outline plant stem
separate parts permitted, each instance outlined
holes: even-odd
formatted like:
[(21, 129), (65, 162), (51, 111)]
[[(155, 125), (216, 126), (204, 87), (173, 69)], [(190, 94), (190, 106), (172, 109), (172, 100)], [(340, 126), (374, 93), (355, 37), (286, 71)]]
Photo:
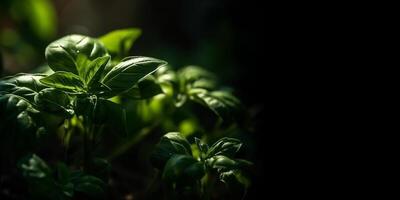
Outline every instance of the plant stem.
[(83, 145), (83, 152), (84, 156), (83, 163), (83, 169), (86, 170), (88, 169), (91, 155), (90, 156), (91, 151), (90, 144), (90, 135), (92, 130), (90, 122), (88, 117), (87, 116), (84, 120)]
[(216, 179), (215, 178), (214, 174), (210, 172), (206, 172), (206, 179), (203, 183), (203, 196), (202, 200), (210, 200), (212, 190), (214, 187)]
[(86, 128), (83, 130), (85, 130), (83, 134), (83, 152), (84, 156), (83, 163), (83, 169), (86, 170), (87, 168), (88, 163), (87, 165), (87, 163), (89, 155), (88, 154), (88, 140), (87, 135)]

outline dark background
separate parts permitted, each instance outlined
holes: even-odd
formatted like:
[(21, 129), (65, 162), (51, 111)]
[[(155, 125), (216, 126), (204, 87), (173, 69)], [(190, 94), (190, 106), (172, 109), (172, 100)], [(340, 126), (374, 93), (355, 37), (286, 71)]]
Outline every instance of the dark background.
[(276, 29), (275, 22), (277, 17), (272, 15), (267, 18), (267, 13), (274, 8), (266, 9), (258, 1), (202, 0), (176, 0), (172, 1), (152, 0), (118, 0), (110, 1), (88, 0), (55, 0), (53, 3), (57, 24), (55, 32), (48, 37), (38, 39), (23, 32), (26, 28), (26, 20), (15, 19), (12, 14), (6, 12), (7, 3), (2, 4), (0, 20), (2, 30), (9, 29), (15, 29), (21, 32), (22, 41), (33, 46), (35, 55), (29, 62), (20, 62), (11, 55), (20, 53), (19, 49), (10, 48), (3, 44), (8, 39), (2, 34), (2, 50), (4, 62), (4, 75), (33, 69), (37, 65), (44, 62), (44, 55), (35, 52), (42, 52), (47, 44), (51, 41), (66, 34), (79, 33), (97, 37), (115, 29), (133, 27), (142, 28), (142, 35), (134, 44), (131, 54), (155, 57), (166, 60), (176, 69), (188, 65), (199, 65), (215, 73), (223, 84), (233, 88), (234, 94), (238, 96), (246, 106), (252, 118), (254, 128), (253, 135), (256, 142), (255, 153), (253, 160), (256, 165), (256, 172), (253, 185), (248, 194), (247, 199), (261, 199), (256, 197), (256, 193), (260, 192), (267, 196), (268, 190), (264, 185), (270, 182), (267, 177), (274, 173), (267, 169), (269, 156), (273, 153), (267, 144), (272, 143), (266, 139), (271, 135), (278, 134), (270, 129), (277, 120), (266, 121), (266, 113), (277, 110), (276, 106), (282, 106), (282, 104), (274, 105), (267, 104), (267, 99), (274, 98), (277, 78), (274, 73), (276, 68), (280, 67), (278, 53), (282, 47), (278, 45), (283, 36), (275, 37)]

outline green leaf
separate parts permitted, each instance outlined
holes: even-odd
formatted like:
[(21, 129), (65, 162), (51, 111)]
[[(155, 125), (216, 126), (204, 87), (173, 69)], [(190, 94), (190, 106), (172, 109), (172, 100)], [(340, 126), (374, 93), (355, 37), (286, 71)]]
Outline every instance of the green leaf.
[(5, 78), (0, 79), (0, 94), (13, 94), (24, 98), (28, 101), (33, 102), (34, 100), (34, 96), (41, 90), (47, 88), (46, 86), (42, 84), (39, 80), (44, 77), (46, 77), (45, 75), (39, 74), (28, 74), (20, 73), (13, 76), (3, 77)]
[[(8, 122), (0, 125), (0, 129), (7, 133), (9, 131), (13, 133), (17, 132), (25, 135), (25, 141), (28, 141), (28, 136), (37, 136), (41, 135), (47, 130), (56, 128), (64, 116), (70, 115), (71, 110), (64, 110), (66, 113), (56, 111), (57, 109), (53, 110), (53, 105), (46, 105), (37, 100), (35, 102), (35, 97), (37, 98), (39, 92), (48, 88), (39, 81), (47, 75), (35, 74), (18, 74), (14, 76), (4, 78), (0, 80), (0, 107), (4, 106), (8, 109), (0, 109), (0, 117)], [(55, 102), (66, 105), (66, 99), (64, 95), (57, 92), (56, 97), (52, 97), (53, 100), (57, 99)], [(67, 114), (63, 116), (57, 116), (60, 114)], [(52, 110), (55, 112), (47, 113)], [(52, 107), (51, 110), (47, 108)], [(46, 97), (48, 93), (54, 95), (46, 92)], [(30, 139), (35, 139), (34, 137)]]
[(203, 164), (195, 159), (191, 156), (185, 155), (174, 155), (169, 159), (164, 168), (162, 176), (165, 181), (170, 182), (184, 181), (191, 180), (197, 180), (204, 176), (204, 168)]
[(241, 109), (241, 105), (238, 99), (228, 92), (224, 91), (216, 91), (210, 92), (204, 89), (200, 89), (196, 88), (189, 91), (189, 95), (191, 99), (207, 107), (212, 110), (215, 114), (221, 118), (221, 119), (230, 121), (235, 119), (238, 115), (239, 110)]
[(61, 91), (53, 88), (42, 89), (39, 93), (38, 92), (35, 96), (35, 102), (39, 109), (47, 112), (55, 114), (59, 114), (66, 117), (72, 117), (73, 113), (75, 112), (71, 109), (70, 100), (69, 96), (64, 92)]
[(131, 88), (140, 81), (139, 80), (147, 76), (158, 69), (161, 66), (166, 64), (166, 62), (158, 59), (147, 57), (128, 57), (109, 71), (101, 81), (105, 87), (105, 91), (109, 92), (113, 94), (117, 94), (127, 90)]
[[(6, 94), (4, 95), (0, 95), (0, 118), (2, 119), (2, 123), (0, 123), (0, 130), (5, 133), (16, 133), (14, 132), (22, 133), (38, 131), (42, 129), (42, 126), (38, 124), (36, 115), (40, 112), (34, 108), (31, 102), (20, 96), (12, 94)], [(26, 136), (25, 140), (29, 139)]]
[[(19, 140), (23, 140), (24, 145), (27, 145), (30, 139), (34, 142), (35, 136), (43, 132), (43, 124), (39, 114), (39, 111), (36, 107), (34, 100), (35, 95), (42, 89), (47, 88), (38, 80), (45, 75), (33, 74), (16, 74), (18, 75), (6, 77), (0, 80), (0, 117), (3, 123), (0, 123), (0, 129), (3, 134), (12, 133), (16, 137), (22, 136)], [(7, 141), (4, 137), (3, 141)], [(14, 133), (20, 133), (17, 135)], [(11, 139), (16, 140), (17, 138)]]
[(100, 79), (105, 67), (110, 59), (110, 56), (103, 56), (105, 57), (101, 57), (97, 58), (91, 62), (88, 68), (88, 70), (85, 74), (84, 79), (88, 86), (90, 87), (95, 86), (99, 86), (99, 83)]
[(46, 178), (51, 175), (51, 170), (48, 166), (41, 158), (34, 154), (32, 154), (23, 158), (18, 162), (18, 166), (22, 172), (23, 176), (27, 178), (31, 178), (38, 179)]
[(133, 87), (127, 91), (122, 94), (124, 96), (133, 99), (137, 100), (140, 99), (147, 99), (152, 97), (158, 94), (162, 93), (162, 89), (153, 76), (150, 75), (145, 78), (141, 80)]
[(192, 155), (191, 148), (189, 143), (180, 133), (176, 132), (170, 132), (163, 136), (160, 140), (160, 141), (155, 148), (152, 155), (152, 160), (159, 166), (163, 166), (164, 163), (172, 156), (176, 154), (188, 155), (190, 156)]
[(162, 66), (155, 74), (157, 81), (160, 85), (163, 91), (163, 93), (172, 98), (174, 101), (175, 106), (178, 107), (182, 106), (186, 101), (186, 95), (182, 95), (181, 93), (182, 93), (180, 85), (180, 79), (176, 72), (172, 70), (169, 66)]
[(213, 74), (198, 66), (186, 66), (178, 72), (179, 75), (183, 85), (183, 87), (187, 87), (188, 89), (193, 88), (201, 88), (210, 90), (215, 89), (217, 85), (216, 80), (216, 76)]
[(221, 170), (228, 170), (235, 169), (239, 166), (237, 162), (235, 160), (231, 159), (226, 156), (222, 155), (216, 155), (206, 160), (206, 164), (212, 168), (218, 169)]
[(211, 157), (217, 155), (222, 155), (230, 157), (232, 157), (238, 152), (242, 145), (241, 141), (237, 139), (233, 138), (223, 137), (225, 138), (222, 138), (213, 144), (210, 148), (207, 153), (207, 157)]
[(102, 36), (98, 39), (102, 42), (109, 52), (111, 55), (121, 57), (127, 55), (132, 46), (135, 41), (141, 34), (141, 30), (139, 29), (134, 28), (130, 28), (128, 29), (122, 29), (113, 31)]
[(78, 76), (69, 72), (59, 71), (47, 77), (40, 79), (40, 82), (45, 85), (51, 87), (61, 90), (65, 92), (74, 93), (81, 93), (85, 91), (84, 86), (84, 85)]
[(99, 85), (98, 81), (99, 81), (103, 72), (111, 57), (107, 55), (108, 56), (99, 57), (95, 59), (92, 61), (87, 58), (85, 54), (78, 54), (76, 62), (77, 62), (78, 70), (81, 79), (86, 85), (90, 86), (96, 83), (95, 86)]
[(89, 71), (89, 67), (87, 67), (91, 64), (91, 60), (87, 57), (87, 55), (79, 53), (76, 58), (75, 61), (78, 73), (79, 76), (82, 81), (82, 82), (87, 83), (85, 78), (86, 78), (88, 69)]
[(220, 173), (220, 180), (226, 184), (228, 185), (232, 185), (235, 180), (245, 187), (245, 188), (249, 188), (251, 184), (251, 182), (250, 178), (245, 175), (241, 170), (231, 170), (224, 172)]
[(200, 152), (200, 157), (202, 160), (206, 157), (208, 149), (209, 149), (208, 145), (201, 142), (202, 141), (198, 138), (195, 138), (195, 142)]
[(254, 164), (250, 162), (245, 160), (239, 159), (232, 159), (226, 156), (222, 155), (216, 155), (205, 160), (205, 163), (208, 167), (219, 170), (217, 171), (220, 172), (225, 172), (231, 170), (240, 170), (247, 169)]
[[(73, 73), (82, 77), (82, 74), (78, 74), (87, 66), (81, 64), (86, 62), (82, 62), (82, 59), (86, 59), (92, 61), (97, 58), (108, 55), (107, 51), (103, 45), (96, 39), (81, 35), (69, 35), (53, 42), (47, 46), (45, 53), (46, 58), (51, 69), (56, 72), (59, 71), (65, 71)], [(81, 61), (79, 66), (77, 61), (79, 54)]]

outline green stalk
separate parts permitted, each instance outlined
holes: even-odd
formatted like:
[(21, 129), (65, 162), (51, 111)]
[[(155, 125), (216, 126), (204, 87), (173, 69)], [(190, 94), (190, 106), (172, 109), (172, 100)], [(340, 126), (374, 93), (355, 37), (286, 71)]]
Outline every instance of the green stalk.
[(83, 143), (83, 152), (84, 156), (83, 163), (83, 169), (86, 170), (89, 168), (89, 164), (91, 159), (91, 152), (92, 150), (91, 145), (92, 147), (91, 143), (93, 131), (93, 124), (92, 126), (90, 119), (89, 121), (89, 117), (85, 117), (84, 121)]
[(214, 188), (216, 180), (215, 176), (210, 172), (206, 172), (206, 175), (204, 181), (202, 181), (203, 185), (203, 195), (202, 200), (210, 200), (211, 193), (213, 188)]

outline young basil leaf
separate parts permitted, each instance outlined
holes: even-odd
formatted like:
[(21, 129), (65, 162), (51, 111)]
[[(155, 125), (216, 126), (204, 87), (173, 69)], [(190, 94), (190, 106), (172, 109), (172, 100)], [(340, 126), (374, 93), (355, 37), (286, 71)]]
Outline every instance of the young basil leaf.
[(69, 96), (65, 93), (59, 90), (52, 88), (49, 88), (42, 90), (38, 93), (35, 96), (35, 102), (39, 109), (50, 113), (59, 114), (68, 118), (72, 117), (74, 113), (74, 112), (70, 107), (70, 100)]
[(190, 145), (188, 141), (182, 136), (177, 132), (170, 132), (163, 136), (160, 140), (152, 154), (152, 159), (158, 167), (159, 166), (163, 166), (164, 163), (172, 156), (176, 154), (188, 155), (191, 156), (192, 154)]
[(52, 70), (56, 72), (59, 71), (64, 71), (73, 73), (78, 75), (81, 68), (87, 67), (88, 66), (78, 65), (77, 62), (78, 55), (82, 54), (86, 58), (91, 61), (99, 57), (105, 56), (107, 55), (107, 51), (101, 43), (95, 39), (91, 38), (87, 36), (79, 35), (69, 35), (55, 41), (48, 45), (45, 51), (45, 55), (49, 65)]
[(109, 71), (102, 80), (101, 82), (106, 86), (105, 90), (113, 94), (117, 94), (127, 90), (131, 88), (136, 84), (137, 84), (139, 80), (147, 76), (158, 69), (161, 66), (166, 64), (166, 62), (158, 59), (147, 57), (128, 57)]
[(165, 181), (170, 182), (184, 181), (191, 180), (197, 180), (204, 176), (204, 168), (203, 164), (195, 159), (191, 156), (185, 155), (174, 155), (169, 159), (164, 168), (162, 176)]
[(121, 94), (124, 96), (133, 99), (137, 100), (140, 99), (147, 99), (152, 97), (163, 92), (160, 86), (152, 75), (150, 75), (145, 78), (141, 80), (133, 87), (127, 91)]
[(219, 117), (224, 120), (233, 120), (237, 115), (240, 108), (241, 108), (240, 101), (230, 93), (223, 91), (216, 91), (210, 92), (204, 89), (203, 89), (194, 88), (189, 91), (189, 95), (191, 99), (207, 107), (213, 111)]
[(232, 157), (238, 152), (242, 145), (241, 141), (237, 139), (224, 137), (225, 138), (222, 138), (213, 144), (210, 148), (207, 153), (207, 157), (209, 158), (214, 156), (217, 155), (222, 155), (230, 157)]
[(75, 60), (76, 66), (78, 73), (78, 74), (82, 81), (86, 83), (85, 78), (86, 75), (89, 68), (88, 66), (90, 65), (91, 61), (85, 54), (78, 53), (76, 58)]
[(86, 55), (82, 54), (78, 54), (76, 61), (77, 63), (79, 75), (82, 81), (88, 86), (98, 82), (99, 81), (103, 71), (109, 60), (110, 60), (110, 56), (106, 55), (107, 56), (99, 57), (97, 58), (92, 61), (87, 58)]
[(84, 86), (84, 85), (78, 76), (70, 72), (59, 71), (47, 77), (40, 79), (40, 82), (45, 85), (51, 87), (70, 93), (81, 93), (85, 91)]
[(87, 67), (88, 70), (85, 75), (84, 78), (89, 88), (90, 88), (93, 86), (99, 86), (99, 83), (100, 79), (105, 67), (110, 59), (110, 56), (103, 56), (105, 57), (101, 57), (97, 58), (90, 63), (89, 67)]
[(132, 45), (135, 41), (141, 34), (141, 30), (139, 29), (134, 28), (130, 28), (128, 29), (122, 29), (113, 31), (102, 36), (99, 39), (104, 45), (107, 49), (110, 54), (114, 56), (121, 57), (127, 55), (129, 50), (130, 50)]

